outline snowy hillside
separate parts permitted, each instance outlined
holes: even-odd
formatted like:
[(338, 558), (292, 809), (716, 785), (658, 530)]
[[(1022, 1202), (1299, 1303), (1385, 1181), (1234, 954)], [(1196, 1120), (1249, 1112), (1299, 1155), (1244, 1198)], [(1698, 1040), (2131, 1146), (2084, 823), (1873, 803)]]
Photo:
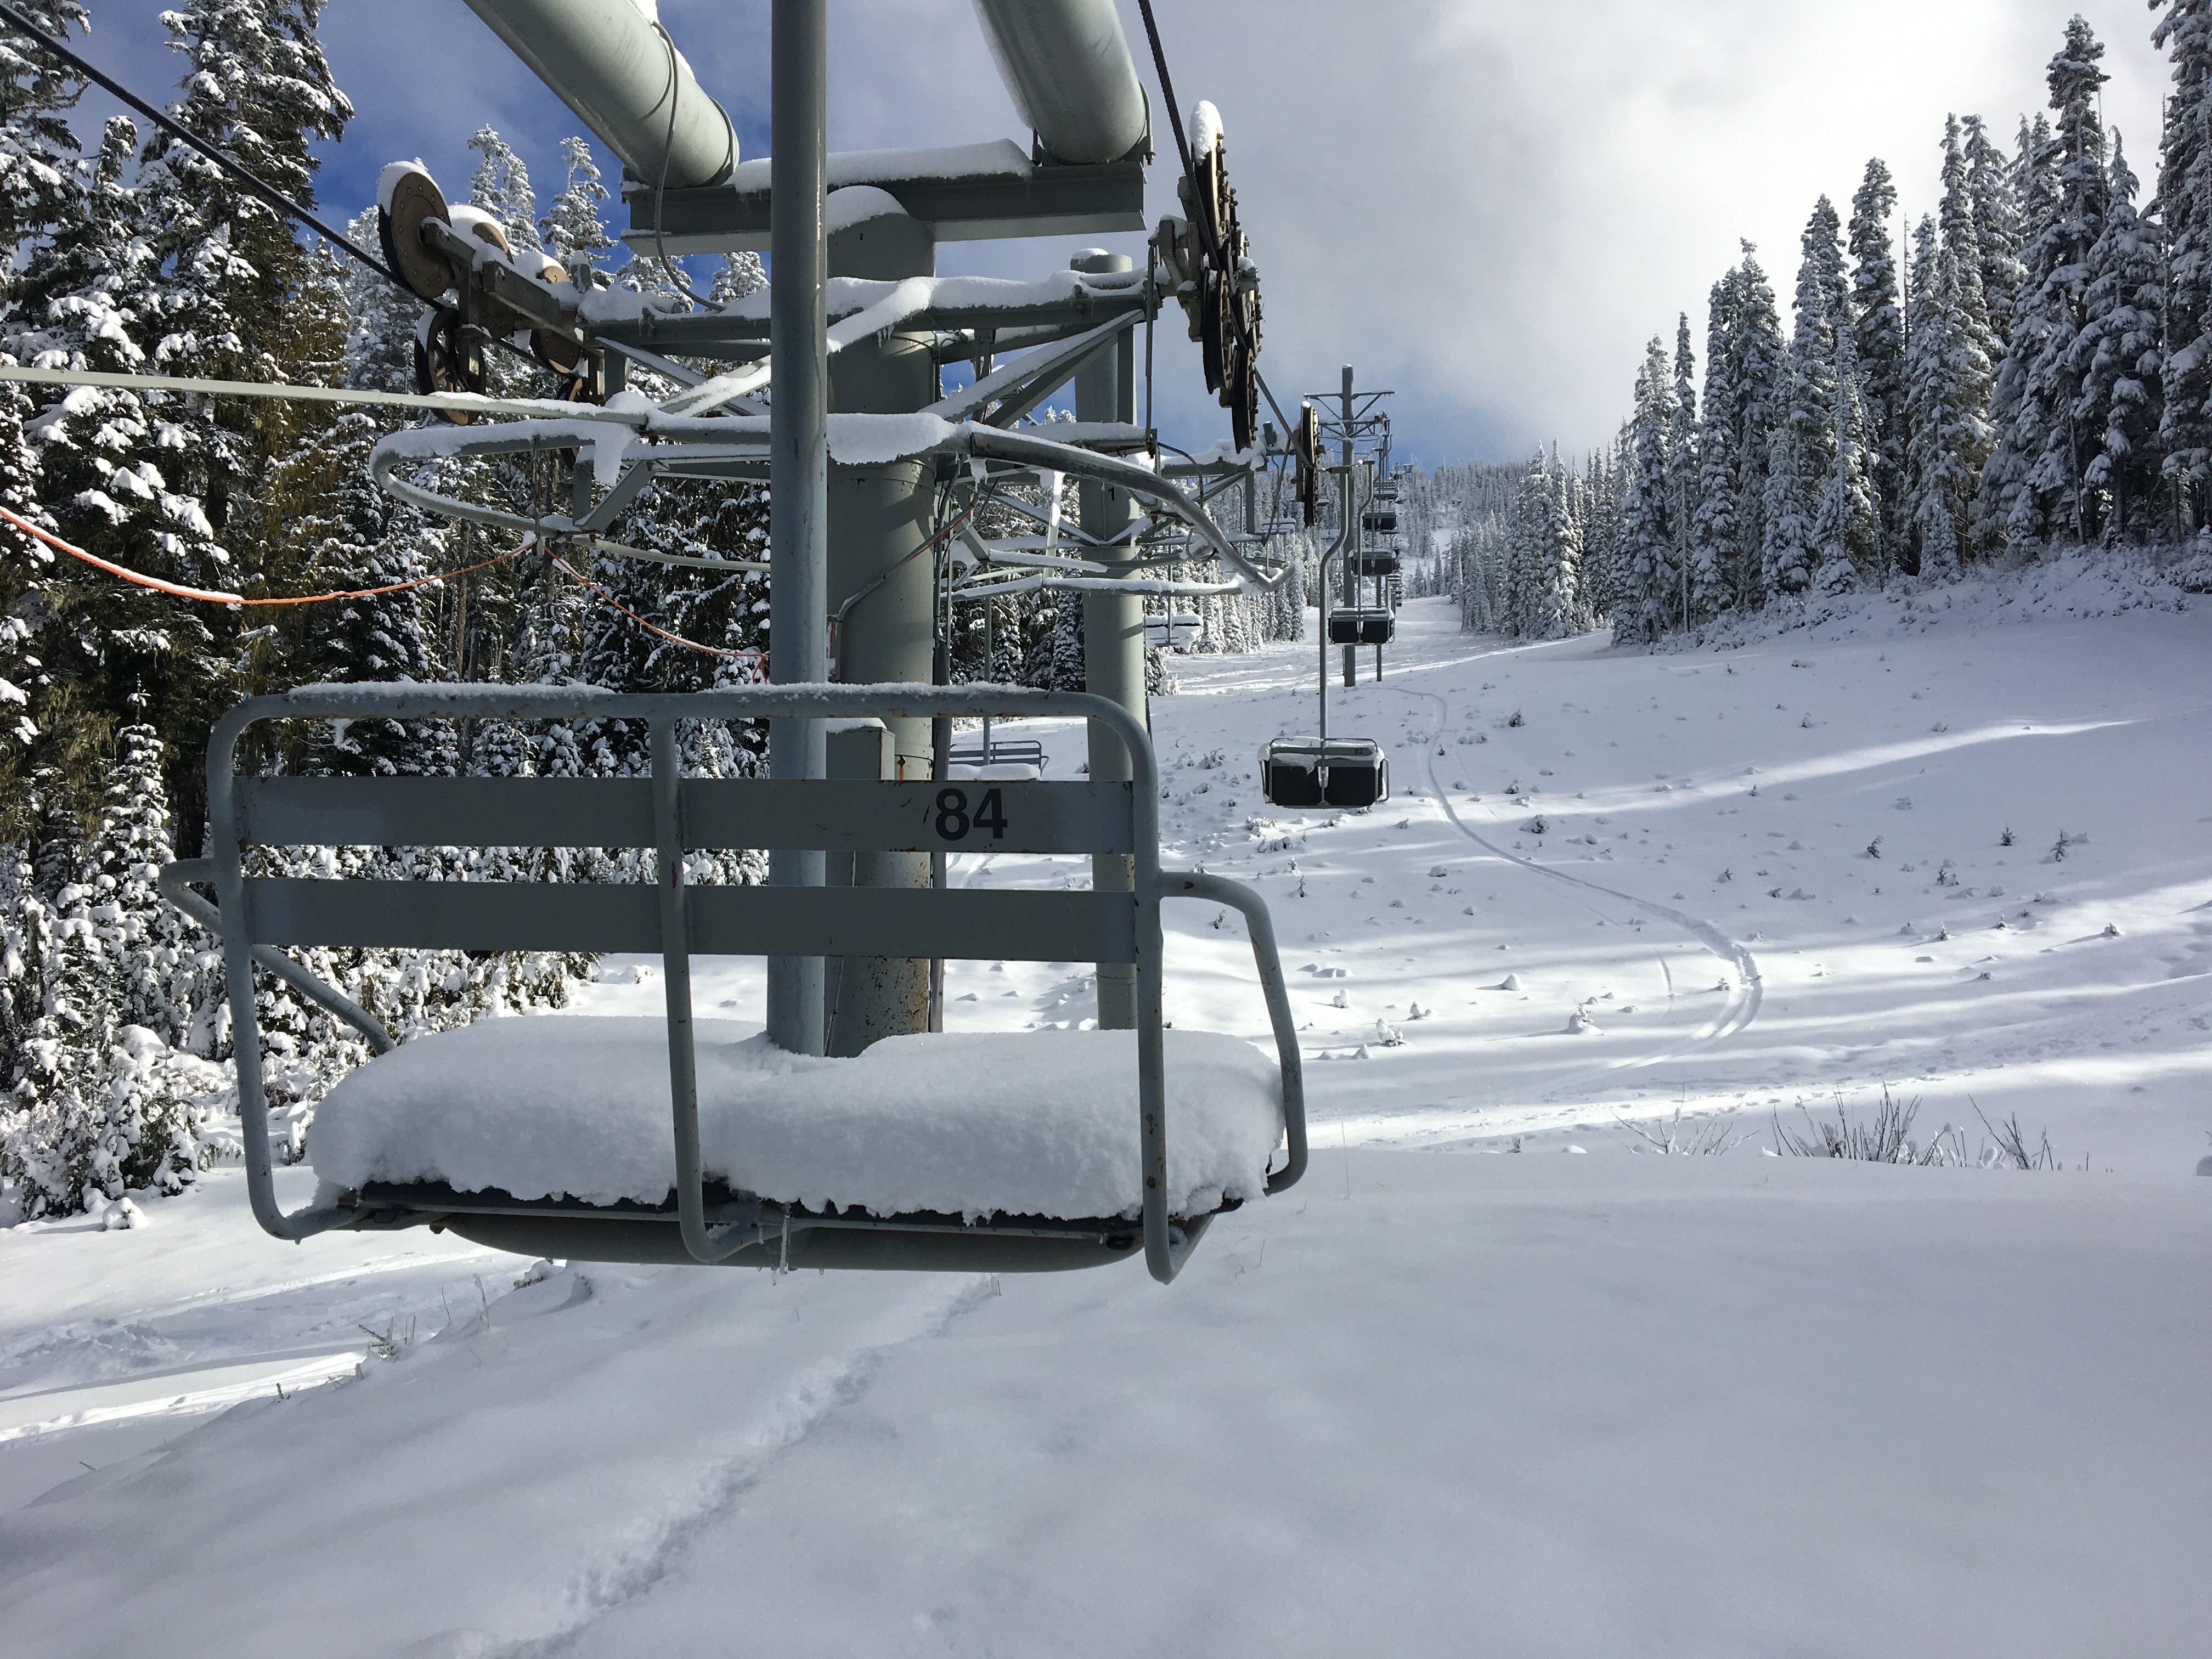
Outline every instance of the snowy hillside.
[[(233, 1170), (113, 1233), (77, 1219), (0, 1231), (0, 1594), (11, 1647), (38, 1653), (617, 1654), (739, 1643), (803, 1653), (2182, 1654), (2212, 1627), (2204, 1376), (2212, 1359), (2211, 1148), (2212, 702), (2202, 690), (2212, 613), (2162, 611), (2000, 626), (1863, 613), (1731, 649), (1644, 656), (1583, 640), (1514, 647), (1458, 634), (1448, 604), (1418, 602), (1383, 684), (1332, 696), (1332, 727), (1389, 741), (1395, 798), (1367, 815), (1273, 813), (1251, 783), (1260, 741), (1311, 726), (1312, 647), (1178, 665), (1183, 693), (1157, 705), (1169, 832), (1186, 857), (1259, 884), (1273, 907), (1304, 1028), (1316, 1158), (1302, 1188), (1224, 1218), (1172, 1288), (1130, 1268), (1024, 1281), (532, 1265), (420, 1234), (282, 1246), (253, 1231)], [(1177, 1026), (1262, 1033), (1237, 923), (1184, 905), (1170, 949)], [(1085, 968), (977, 963), (951, 975), (952, 1027), (1015, 1030), (1089, 1014)], [(1951, 1167), (1906, 1168), (1769, 1156), (1813, 1112), (1866, 1123), (1887, 1086)], [(657, 1013), (661, 989), (643, 962), (615, 963), (574, 1012)], [(701, 1013), (757, 1018), (757, 963), (702, 964)], [(2058, 1169), (1978, 1167), (2011, 1121)], [(1745, 1138), (1718, 1158), (1659, 1158), (1647, 1136)], [(1080, 757), (1075, 731), (1047, 732), (1062, 773)], [(1073, 868), (1023, 860), (1022, 879), (1076, 880)]]

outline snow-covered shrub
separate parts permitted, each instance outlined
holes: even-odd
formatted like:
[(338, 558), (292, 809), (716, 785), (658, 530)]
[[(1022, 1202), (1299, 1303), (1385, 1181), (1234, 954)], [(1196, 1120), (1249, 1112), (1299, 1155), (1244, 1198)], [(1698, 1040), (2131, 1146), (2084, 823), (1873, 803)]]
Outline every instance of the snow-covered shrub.
[(1685, 1122), (1683, 1110), (1678, 1108), (1669, 1120), (1638, 1122), (1616, 1115), (1616, 1121), (1644, 1145), (1665, 1156), (1720, 1156), (1752, 1138), (1755, 1131), (1739, 1131), (1732, 1115), (1724, 1115)]
[(1910, 1133), (1921, 1105), (1918, 1099), (1899, 1103), (1885, 1085), (1880, 1106), (1871, 1118), (1851, 1119), (1838, 1096), (1832, 1121), (1817, 1116), (1802, 1104), (1797, 1108), (1807, 1126), (1802, 1134), (1783, 1125), (1777, 1113), (1771, 1120), (1777, 1152), (1790, 1157), (1828, 1158), (1929, 1167), (1960, 1165), (1968, 1162), (1961, 1133), (1948, 1125), (1923, 1144), (1914, 1141)]

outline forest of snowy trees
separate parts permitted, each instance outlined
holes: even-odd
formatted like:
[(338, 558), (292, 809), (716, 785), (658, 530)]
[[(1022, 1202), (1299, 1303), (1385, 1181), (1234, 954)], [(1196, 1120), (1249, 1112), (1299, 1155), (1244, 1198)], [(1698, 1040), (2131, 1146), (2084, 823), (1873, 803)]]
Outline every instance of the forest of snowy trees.
[(2101, 119), (2102, 44), (2077, 16), (2048, 67), (2048, 111), (2024, 119), (2006, 145), (1975, 115), (1945, 121), (1940, 208), (1897, 237), (1898, 191), (1884, 161), (1869, 161), (1844, 216), (1824, 196), (1807, 219), (1786, 335), (1775, 289), (1751, 244), (1711, 290), (1701, 386), (1690, 318), (1648, 345), (1619, 439), (1578, 466), (1540, 451), (1507, 503), (1498, 484), (1462, 518), (1443, 574), (1469, 628), (1543, 639), (1608, 622), (1622, 641), (1647, 641), (1796, 596), (1825, 596), (1901, 577), (1940, 581), (1971, 565), (2063, 549), (2146, 545), (2202, 550), (2212, 535), (2212, 4), (2168, 0), (2153, 33), (2174, 64), (2154, 192), (2144, 202), (2119, 134)]
[[(130, 1189), (182, 1185), (224, 1143), (229, 1031), (213, 943), (160, 899), (157, 866), (201, 843), (206, 729), (243, 696), (316, 680), (573, 681), (624, 690), (684, 690), (754, 678), (768, 639), (765, 578), (567, 553), (592, 586), (568, 580), (540, 552), (427, 518), (378, 491), (363, 471), (370, 447), (403, 422), (383, 410), (115, 390), (0, 386), (0, 506), (95, 556), (155, 579), (267, 599), (395, 586), (479, 566), (456, 579), (319, 605), (209, 606), (123, 583), (0, 524), (0, 1188), (21, 1213), (129, 1212)], [(412, 391), (418, 302), (295, 228), (188, 147), (116, 118), (88, 144), (79, 137), (82, 79), (0, 33), (0, 353), (18, 364)], [(185, 0), (161, 18), (183, 66), (172, 116), (302, 205), (316, 204), (317, 146), (340, 138), (352, 113), (316, 38), (324, 0)], [(617, 775), (642, 764), (641, 736), (623, 730), (480, 722), (337, 726), (299, 732), (261, 764), (322, 775)], [(544, 248), (581, 282), (641, 289), (672, 310), (695, 303), (671, 271), (624, 254), (605, 218), (611, 194), (583, 138), (564, 143), (560, 193), (543, 209), (521, 156), (486, 127), (468, 193), (518, 251)], [(308, 963), (404, 1037), (503, 1010), (562, 1004), (581, 957), (337, 951)], [(1079, 606), (1043, 590), (959, 611), (955, 673), (1066, 687), (1081, 683)], [(766, 491), (700, 483), (653, 486), (617, 529), (629, 545), (757, 559), (768, 536)], [(367, 1053), (354, 1033), (279, 985), (263, 990), (274, 1104), (295, 1146), (314, 1100)], [(437, 488), (525, 514), (566, 488), (553, 458), (449, 464)], [(1295, 604), (1234, 596), (1197, 602), (1200, 651), (1240, 650), (1303, 628)], [(436, 879), (542, 876), (550, 855), (356, 849), (330, 855)], [(691, 734), (686, 763), (701, 775), (741, 775), (756, 763), (757, 732), (702, 728)], [(722, 305), (763, 283), (757, 255), (729, 255), (697, 303)], [(547, 394), (551, 378), (518, 355), (489, 360), (494, 392)], [(91, 29), (86, 0), (23, 0), (33, 20), (58, 36)], [(755, 860), (707, 860), (702, 879), (752, 879)], [(375, 245), (373, 208), (349, 227), (356, 245)], [(625, 610), (696, 647), (647, 631)]]

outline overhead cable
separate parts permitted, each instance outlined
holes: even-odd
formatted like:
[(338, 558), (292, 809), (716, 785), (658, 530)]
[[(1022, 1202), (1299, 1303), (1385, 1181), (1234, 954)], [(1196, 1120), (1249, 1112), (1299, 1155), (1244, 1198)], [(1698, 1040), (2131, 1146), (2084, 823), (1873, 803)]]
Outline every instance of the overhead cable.
[(16, 7), (0, 0), (0, 17), (178, 140), (237, 179), (267, 204), (285, 216), (312, 228), (364, 265), (403, 288), (406, 286), (387, 266), (309, 210), (289, 199), (244, 166), (206, 142), (89, 63), (64, 43), (47, 35)]

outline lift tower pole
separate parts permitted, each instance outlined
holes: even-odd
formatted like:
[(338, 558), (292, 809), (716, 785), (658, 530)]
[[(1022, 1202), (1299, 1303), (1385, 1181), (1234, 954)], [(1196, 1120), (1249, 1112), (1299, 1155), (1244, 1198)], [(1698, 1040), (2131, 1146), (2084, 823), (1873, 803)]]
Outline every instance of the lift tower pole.
[[(1341, 372), (1341, 421), (1340, 460), (1344, 480), (1340, 494), (1347, 552), (1344, 565), (1344, 603), (1348, 610), (1358, 607), (1359, 558), (1364, 545), (1361, 526), (1352, 519), (1357, 493), (1353, 482), (1354, 447), (1357, 425), (1354, 406), (1354, 368), (1346, 364)], [(1342, 648), (1342, 670), (1345, 686), (1350, 688), (1357, 685), (1356, 644), (1347, 643)]]
[[(1093, 592), (1082, 596), (1085, 690), (1119, 703), (1148, 727), (1143, 601), (1134, 594)], [(1075, 376), (1075, 411), (1078, 421), (1128, 423), (1134, 420), (1134, 334), (1124, 331), (1115, 349), (1097, 356)], [(1133, 516), (1134, 504), (1127, 491), (1107, 484), (1085, 482), (1079, 488), (1080, 523), (1085, 533), (1106, 542), (1125, 534)], [(1136, 975), (1133, 963), (1102, 963), (1096, 966), (1098, 1025), (1101, 1030), (1133, 1030), (1137, 1024)], [(1132, 762), (1122, 742), (1103, 724), (1093, 720), (1088, 729), (1089, 777), (1094, 781), (1129, 781)], [(1093, 885), (1096, 891), (1133, 891), (1133, 861), (1126, 854), (1101, 854), (1093, 858)], [(1094, 274), (1127, 271), (1133, 262), (1127, 256), (1091, 250), (1074, 257), (1073, 270)], [(1093, 556), (1110, 568), (1134, 565), (1139, 550), (1124, 540), (1110, 549), (1091, 549)]]
[[(771, 678), (778, 684), (818, 684), (827, 681), (828, 505), (826, 236), (825, 218), (826, 0), (775, 0), (772, 13), (771, 420)], [(767, 1024), (770, 1040), (788, 1052), (818, 1055), (824, 1052), (824, 974), (821, 957), (775, 957), (768, 963)], [(826, 775), (825, 734), (819, 720), (784, 720), (771, 726), (771, 775), (776, 778), (818, 779)], [(821, 886), (826, 859), (821, 851), (778, 850), (770, 854), (770, 884), (790, 887)]]

